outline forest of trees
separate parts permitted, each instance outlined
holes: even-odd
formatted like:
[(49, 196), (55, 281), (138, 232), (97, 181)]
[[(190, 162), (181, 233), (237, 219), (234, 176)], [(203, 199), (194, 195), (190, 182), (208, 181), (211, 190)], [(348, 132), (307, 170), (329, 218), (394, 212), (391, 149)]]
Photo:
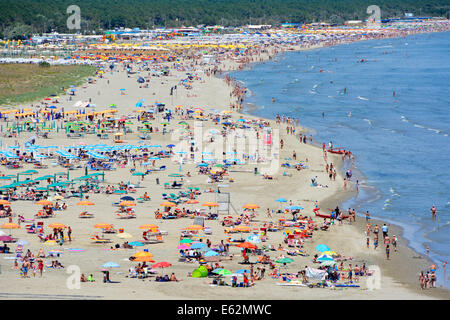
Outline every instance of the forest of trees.
[(52, 31), (67, 32), (66, 22), (69, 15), (66, 11), (68, 6), (75, 4), (81, 8), (81, 32), (97, 31), (119, 27), (137, 27), (144, 28), (194, 26), (203, 24), (208, 25), (240, 26), (247, 24), (270, 24), (274, 25), (285, 22), (295, 22), (306, 23), (322, 21), (341, 24), (346, 20), (363, 20), (369, 16), (366, 11), (368, 6), (375, 4), (381, 8), (381, 18), (401, 16), (406, 12), (411, 12), (418, 16), (447, 16), (450, 9), (450, 0), (284, 0), (0, 0), (0, 37), (15, 38), (21, 35), (27, 35)]

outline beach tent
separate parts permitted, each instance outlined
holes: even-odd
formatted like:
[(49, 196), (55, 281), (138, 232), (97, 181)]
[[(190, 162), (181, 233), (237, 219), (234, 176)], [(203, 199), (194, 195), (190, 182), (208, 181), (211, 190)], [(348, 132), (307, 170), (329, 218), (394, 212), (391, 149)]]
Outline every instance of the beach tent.
[(192, 273), (192, 277), (194, 278), (198, 278), (207, 277), (208, 275), (208, 270), (203, 266), (198, 267), (200, 268), (195, 269)]

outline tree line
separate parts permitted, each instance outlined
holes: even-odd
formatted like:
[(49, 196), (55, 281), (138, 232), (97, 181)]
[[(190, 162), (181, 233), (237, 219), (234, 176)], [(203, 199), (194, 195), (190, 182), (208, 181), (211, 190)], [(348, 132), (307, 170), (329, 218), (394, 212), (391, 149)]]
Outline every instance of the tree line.
[(276, 25), (286, 22), (304, 23), (321, 22), (340, 24), (347, 20), (365, 20), (369, 15), (366, 10), (369, 5), (376, 4), (381, 8), (381, 18), (400, 17), (406, 12), (411, 12), (418, 16), (447, 16), (450, 9), (450, 4), (448, 0), (286, 0), (75, 0), (0, 0), (0, 37), (13, 38), (18, 38), (22, 35), (28, 36), (32, 34), (45, 33), (53, 30), (61, 33), (68, 32), (67, 25), (67, 20), (70, 15), (66, 11), (69, 6), (74, 4), (80, 7), (81, 13), (81, 32), (98, 32), (109, 29), (124, 27), (137, 27), (145, 29), (159, 27), (175, 27), (205, 25), (240, 26), (247, 24), (267, 24)]

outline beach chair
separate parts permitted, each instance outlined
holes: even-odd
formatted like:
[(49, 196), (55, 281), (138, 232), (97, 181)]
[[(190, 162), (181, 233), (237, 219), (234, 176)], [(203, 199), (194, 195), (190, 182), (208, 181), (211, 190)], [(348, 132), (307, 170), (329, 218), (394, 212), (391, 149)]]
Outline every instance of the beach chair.
[(109, 243), (110, 241), (110, 239), (107, 239), (98, 237), (98, 235), (96, 235), (90, 238), (93, 243)]

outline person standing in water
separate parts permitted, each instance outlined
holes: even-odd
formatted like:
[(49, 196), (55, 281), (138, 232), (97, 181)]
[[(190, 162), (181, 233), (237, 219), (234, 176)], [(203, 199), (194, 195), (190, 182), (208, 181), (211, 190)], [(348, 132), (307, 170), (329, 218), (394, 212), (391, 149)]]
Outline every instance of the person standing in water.
[(433, 205), (430, 210), (432, 215), (432, 218), (435, 219), (436, 219), (437, 211), (436, 207)]

